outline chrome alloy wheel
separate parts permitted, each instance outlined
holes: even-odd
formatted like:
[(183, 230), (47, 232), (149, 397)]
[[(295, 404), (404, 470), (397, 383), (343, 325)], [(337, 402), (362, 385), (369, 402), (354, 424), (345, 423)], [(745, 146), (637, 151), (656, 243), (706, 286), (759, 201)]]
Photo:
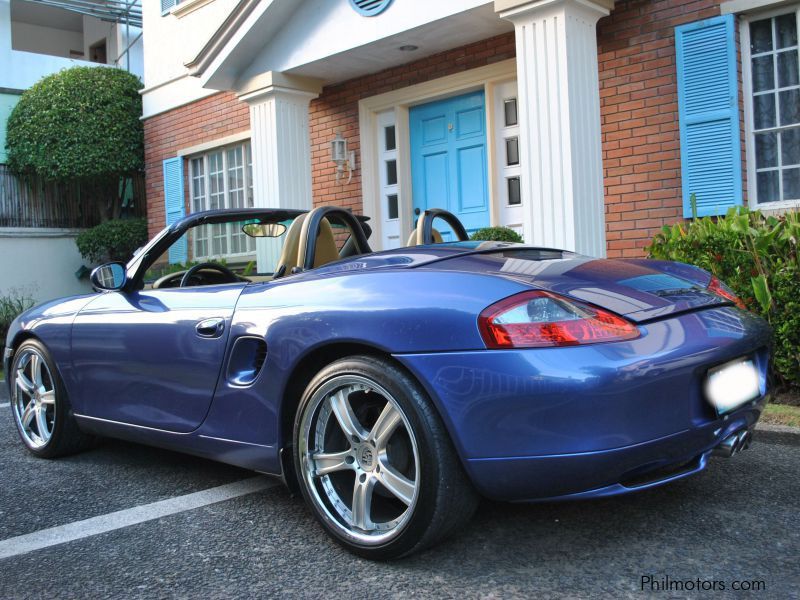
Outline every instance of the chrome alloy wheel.
[(303, 476), (313, 500), (325, 520), (344, 536), (358, 543), (373, 545), (384, 543), (399, 535), (412, 516), (418, 499), (420, 486), (420, 466), (418, 445), (407, 418), (397, 402), (386, 389), (370, 379), (355, 375), (342, 375), (330, 379), (316, 390), (306, 407), (300, 424), (299, 447)]
[(49, 442), (55, 426), (56, 400), (55, 382), (43, 356), (37, 350), (26, 346), (15, 359), (13, 368), (15, 385), (13, 391), (12, 406), (15, 418), (26, 443), (33, 448), (42, 448)]

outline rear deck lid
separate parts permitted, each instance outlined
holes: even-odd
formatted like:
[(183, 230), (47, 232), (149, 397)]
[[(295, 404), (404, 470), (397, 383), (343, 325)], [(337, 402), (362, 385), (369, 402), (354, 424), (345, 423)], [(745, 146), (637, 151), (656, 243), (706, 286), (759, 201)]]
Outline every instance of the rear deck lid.
[(482, 253), (443, 258), (419, 267), (481, 272), (527, 283), (534, 287), (581, 300), (614, 312), (636, 322), (651, 320), (715, 305), (731, 304), (707, 289), (711, 276), (702, 269), (681, 263), (640, 259), (593, 259), (559, 251), (521, 248), (517, 247)]

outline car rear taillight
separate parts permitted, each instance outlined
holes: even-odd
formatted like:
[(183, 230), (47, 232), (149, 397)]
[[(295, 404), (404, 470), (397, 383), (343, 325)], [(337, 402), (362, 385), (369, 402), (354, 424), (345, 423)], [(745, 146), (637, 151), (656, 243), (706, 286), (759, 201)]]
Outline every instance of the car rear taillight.
[(544, 291), (530, 291), (511, 296), (486, 308), (481, 314), (478, 321), (480, 332), (488, 349), (569, 346), (635, 339), (640, 336), (640, 332), (634, 324), (616, 315), (597, 307)]
[(744, 302), (726, 285), (713, 275), (707, 287), (707, 289), (716, 295), (732, 302), (739, 308), (746, 309)]

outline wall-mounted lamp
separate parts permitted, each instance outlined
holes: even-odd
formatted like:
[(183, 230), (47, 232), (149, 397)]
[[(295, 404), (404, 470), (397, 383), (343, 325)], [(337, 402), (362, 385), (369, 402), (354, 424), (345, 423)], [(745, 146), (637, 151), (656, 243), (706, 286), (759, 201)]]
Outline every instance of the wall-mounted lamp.
[(340, 132), (337, 132), (336, 136), (331, 142), (331, 159), (336, 165), (336, 181), (338, 184), (345, 170), (347, 170), (348, 174), (347, 184), (351, 181), (353, 172), (356, 167), (356, 163), (355, 150), (348, 153), (347, 146), (347, 140), (343, 138)]

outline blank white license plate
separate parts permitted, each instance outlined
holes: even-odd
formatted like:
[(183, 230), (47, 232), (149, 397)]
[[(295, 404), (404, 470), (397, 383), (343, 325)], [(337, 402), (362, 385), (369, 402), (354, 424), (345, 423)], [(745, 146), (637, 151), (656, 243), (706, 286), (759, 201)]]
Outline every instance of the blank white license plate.
[(752, 360), (746, 359), (738, 359), (709, 370), (705, 385), (706, 396), (719, 414), (724, 414), (732, 411), (744, 404), (760, 396), (760, 379), (758, 370)]

